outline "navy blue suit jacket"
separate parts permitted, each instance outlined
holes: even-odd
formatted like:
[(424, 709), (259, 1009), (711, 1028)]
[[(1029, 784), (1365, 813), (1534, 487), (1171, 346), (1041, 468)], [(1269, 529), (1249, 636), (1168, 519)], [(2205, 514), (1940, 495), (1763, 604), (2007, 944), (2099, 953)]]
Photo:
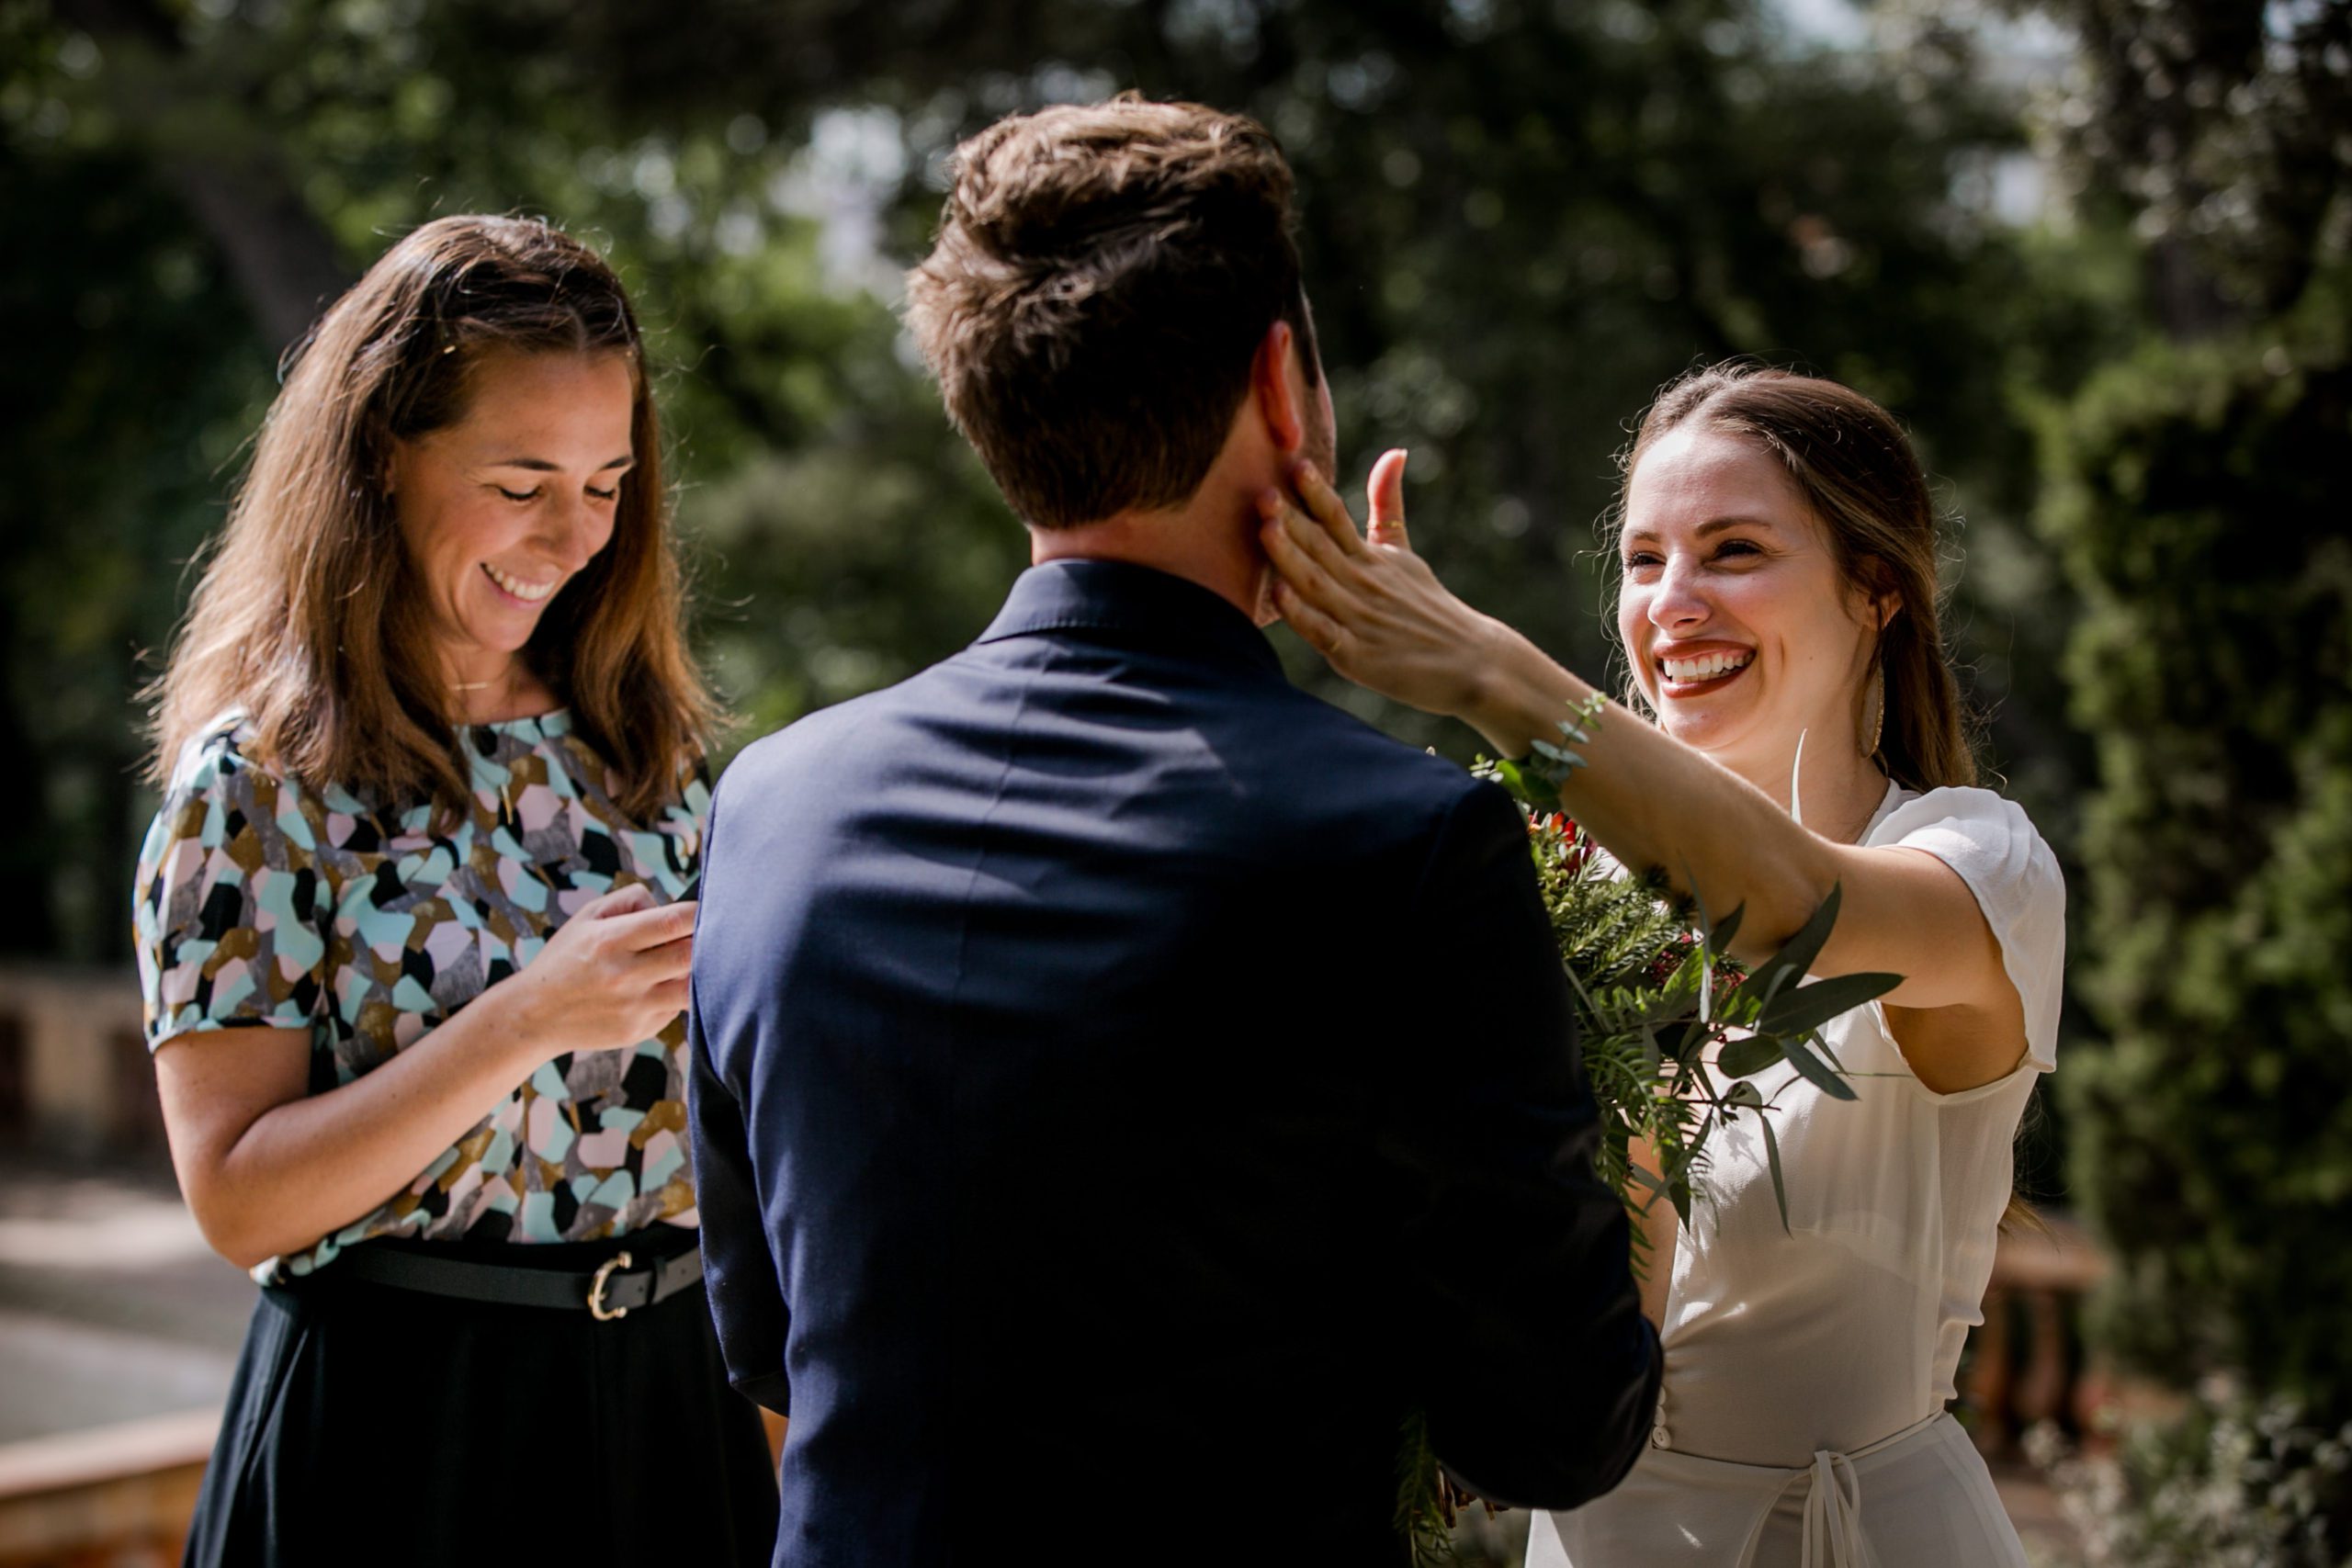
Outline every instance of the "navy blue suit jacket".
[(1249, 619), (1201, 586), (1125, 563), (1062, 561), (1030, 570), (977, 644), (898, 686), (816, 714), (747, 749), (718, 786), (696, 931), (691, 1123), (711, 1302), (730, 1374), (748, 1395), (791, 1416), (776, 1563), (814, 1566), (1020, 1560), (1389, 1562), (1401, 1424), (1418, 1408), (1448, 1466), (1496, 1499), (1571, 1506), (1613, 1485), (1645, 1441), (1660, 1367), (1655, 1337), (1638, 1315), (1623, 1208), (1590, 1172), (1597, 1113), (1579, 1068), (1564, 978), (1514, 807), (1502, 794), (1295, 689)]

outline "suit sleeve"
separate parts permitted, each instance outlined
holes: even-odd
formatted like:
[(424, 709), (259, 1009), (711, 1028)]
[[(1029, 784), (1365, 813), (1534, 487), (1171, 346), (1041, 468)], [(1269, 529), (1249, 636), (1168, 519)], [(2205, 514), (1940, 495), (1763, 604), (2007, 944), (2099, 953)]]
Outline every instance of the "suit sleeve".
[[(769, 1243), (742, 1099), (725, 1080), (706, 1033), (705, 986), (710, 983), (698, 942), (689, 1013), (688, 1122), (694, 1159), (707, 1295), (729, 1381), (744, 1395), (777, 1413), (789, 1415), (789, 1389), (785, 1353), (790, 1317)], [(698, 930), (709, 914), (712, 863), (706, 853), (704, 898), (696, 912)]]
[(1440, 829), (1408, 923), (1411, 973), (1386, 1141), (1403, 1175), (1415, 1357), (1432, 1448), (1457, 1481), (1484, 1496), (1520, 1506), (1574, 1507), (1611, 1489), (1631, 1467), (1647, 1437), (1663, 1367), (1657, 1334), (1640, 1315), (1623, 1204), (1593, 1174), (1600, 1115), (1581, 1066), (1567, 981), (1535, 880), (1521, 815), (1500, 790), (1483, 784), (1458, 800)]

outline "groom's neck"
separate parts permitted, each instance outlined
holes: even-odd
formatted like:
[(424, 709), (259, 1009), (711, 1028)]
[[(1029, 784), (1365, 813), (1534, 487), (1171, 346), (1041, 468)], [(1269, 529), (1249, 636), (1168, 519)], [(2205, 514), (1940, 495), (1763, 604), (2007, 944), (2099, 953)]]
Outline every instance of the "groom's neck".
[(1031, 530), (1033, 564), (1060, 559), (1106, 559), (1148, 567), (1193, 581), (1220, 595), (1261, 626), (1272, 621), (1271, 567), (1256, 541), (1248, 495), (1228, 493), (1228, 487), (1216, 484), (1214, 479), (1182, 506), (1159, 511), (1131, 511), (1075, 527)]

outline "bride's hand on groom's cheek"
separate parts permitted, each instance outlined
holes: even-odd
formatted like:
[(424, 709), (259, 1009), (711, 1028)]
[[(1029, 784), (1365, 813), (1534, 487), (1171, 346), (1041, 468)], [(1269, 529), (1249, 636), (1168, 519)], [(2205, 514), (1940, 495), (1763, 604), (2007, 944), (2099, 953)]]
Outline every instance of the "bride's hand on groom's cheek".
[(1371, 537), (1361, 536), (1343, 501), (1311, 463), (1302, 459), (1293, 465), (1291, 489), (1267, 489), (1258, 497), (1261, 543), (1277, 573), (1274, 602), (1287, 623), (1344, 677), (1408, 705), (1438, 714), (1464, 713), (1475, 697), (1480, 649), (1491, 622), (1451, 593), (1408, 545), (1401, 490), (1407, 454), (1392, 449), (1376, 461), (1367, 483)]

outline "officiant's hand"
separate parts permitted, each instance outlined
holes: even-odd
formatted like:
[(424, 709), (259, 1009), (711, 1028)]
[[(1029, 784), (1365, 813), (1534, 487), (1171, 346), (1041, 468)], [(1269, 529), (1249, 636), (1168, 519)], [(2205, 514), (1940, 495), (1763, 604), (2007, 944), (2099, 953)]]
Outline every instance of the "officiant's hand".
[(1478, 707), (1482, 677), (1497, 639), (1516, 635), (1452, 594), (1408, 544), (1402, 502), (1406, 451), (1392, 448), (1376, 462), (1367, 481), (1369, 536), (1361, 536), (1342, 500), (1312, 464), (1301, 458), (1292, 466), (1292, 493), (1270, 488), (1259, 496), (1261, 544), (1279, 574), (1273, 599), (1284, 620), (1344, 677), (1385, 695), (1430, 713), (1468, 718)]

